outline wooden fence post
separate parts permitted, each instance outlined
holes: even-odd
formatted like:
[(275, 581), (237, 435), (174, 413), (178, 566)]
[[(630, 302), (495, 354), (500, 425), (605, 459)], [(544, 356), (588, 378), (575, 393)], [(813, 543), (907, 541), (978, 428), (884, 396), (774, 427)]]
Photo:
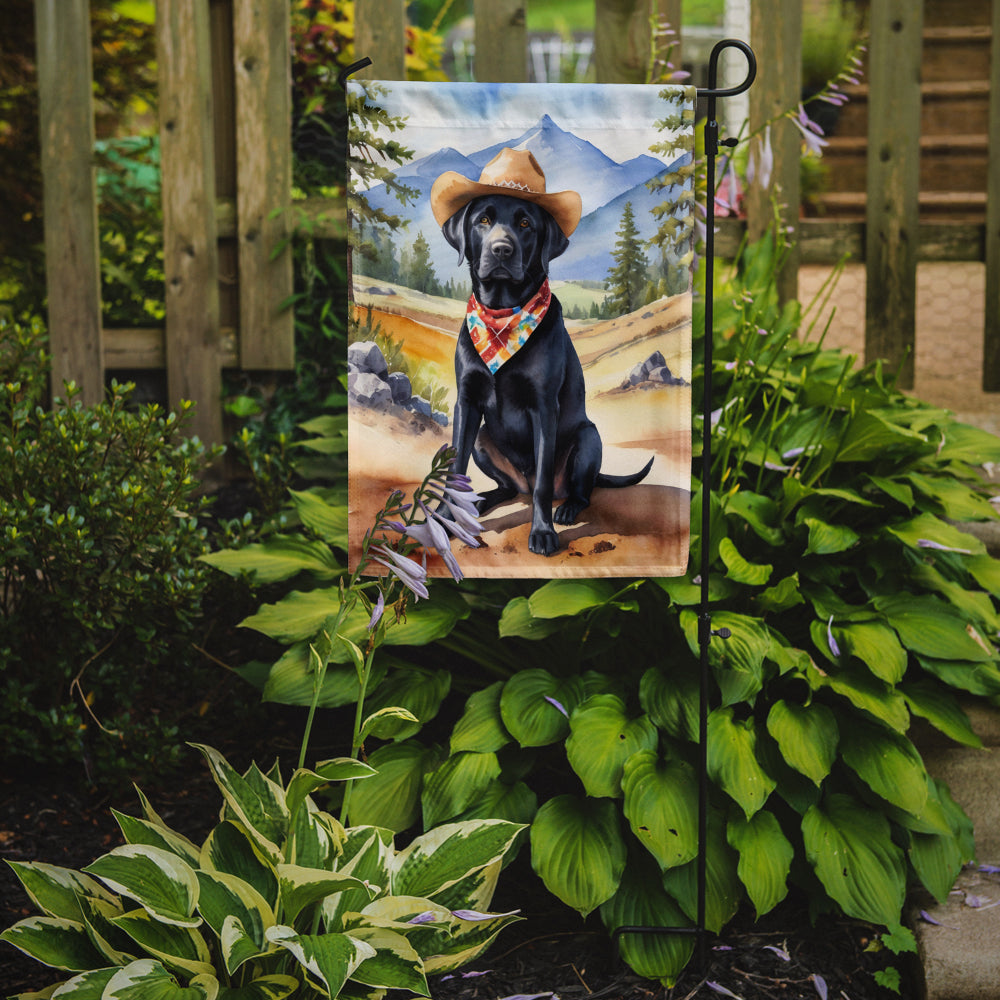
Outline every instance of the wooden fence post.
[(983, 364), (983, 390), (989, 392), (1000, 392), (1000, 0), (993, 0), (992, 14), (991, 73), (990, 94), (986, 234), (985, 258), (986, 264), (985, 318)]
[(159, 81), (162, 196), (164, 221), (164, 265), (166, 281), (166, 349), (168, 398), (171, 405), (185, 399), (198, 402), (191, 430), (205, 442), (218, 443), (223, 439), (220, 378), (218, 265), (209, 16), (207, 0), (158, 0), (156, 26)]
[(653, 0), (595, 0), (595, 42), (594, 59), (597, 83), (645, 83), (648, 75), (651, 42), (650, 21)]
[[(797, 106), (801, 98), (801, 64), (802, 6), (799, 0), (759, 0), (751, 6), (751, 40), (761, 72), (749, 93), (750, 128), (751, 134), (772, 119)], [(801, 254), (799, 244), (800, 166), (802, 136), (794, 124), (786, 119), (778, 119), (771, 127), (774, 166), (767, 189), (756, 180), (746, 195), (749, 238), (755, 240), (763, 236), (774, 219), (773, 202), (778, 201), (780, 226), (794, 230), (791, 236), (793, 242), (777, 280), (779, 297), (783, 301), (794, 299), (798, 293), (798, 272)]]
[(916, 270), (918, 246), (922, 36), (923, 30), (923, 0), (871, 0), (870, 19), (868, 152), (867, 159), (866, 311), (865, 360), (885, 359), (894, 369), (900, 368), (900, 388), (913, 387), (916, 310)]
[(355, 0), (355, 57), (359, 59), (368, 55), (374, 64), (356, 74), (359, 79), (405, 80), (405, 31), (406, 25), (405, 0)]
[[(292, 159), (289, 122), (291, 117), (290, 8), (287, 0), (256, 0), (236, 3), (233, 8), (235, 81), (236, 85), (237, 214), (240, 302), (239, 339), (240, 365), (246, 369), (294, 369), (294, 317), (291, 308), (282, 305), (293, 292), (290, 220)], [(275, 249), (284, 241), (285, 247), (275, 256)]]
[(513, 83), (527, 81), (527, 37), (524, 0), (474, 0), (475, 48), (474, 72), (477, 81)]
[(42, 168), (44, 183), (44, 220), (48, 307), (49, 344), (52, 357), (51, 387), (53, 395), (63, 395), (63, 381), (75, 381), (81, 389), (80, 400), (88, 406), (100, 402), (105, 392), (101, 327), (100, 275), (96, 185), (94, 162), (93, 84), (89, 0), (35, 0)]

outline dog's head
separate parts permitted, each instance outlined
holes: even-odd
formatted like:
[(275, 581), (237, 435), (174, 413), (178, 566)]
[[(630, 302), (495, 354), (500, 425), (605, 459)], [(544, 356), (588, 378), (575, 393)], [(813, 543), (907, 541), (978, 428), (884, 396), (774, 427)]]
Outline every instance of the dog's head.
[(550, 261), (565, 251), (570, 242), (552, 216), (537, 204), (514, 196), (496, 194), (475, 198), (448, 219), (442, 227), (443, 235), (459, 253), (459, 258), (468, 260), (477, 298), (488, 308), (511, 308), (525, 302), (547, 276)]

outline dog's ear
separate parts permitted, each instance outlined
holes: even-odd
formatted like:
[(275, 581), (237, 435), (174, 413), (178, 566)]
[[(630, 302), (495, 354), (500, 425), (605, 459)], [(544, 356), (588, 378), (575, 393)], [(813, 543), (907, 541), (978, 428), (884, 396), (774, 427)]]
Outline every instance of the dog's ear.
[(569, 245), (569, 240), (552, 217), (546, 213), (545, 222), (545, 230), (540, 251), (541, 262), (543, 270), (547, 273), (549, 268), (549, 261), (563, 253)]
[(445, 221), (442, 227), (442, 233), (449, 244), (459, 251), (459, 264), (466, 258), (466, 220), (470, 207), (471, 202), (460, 209)]

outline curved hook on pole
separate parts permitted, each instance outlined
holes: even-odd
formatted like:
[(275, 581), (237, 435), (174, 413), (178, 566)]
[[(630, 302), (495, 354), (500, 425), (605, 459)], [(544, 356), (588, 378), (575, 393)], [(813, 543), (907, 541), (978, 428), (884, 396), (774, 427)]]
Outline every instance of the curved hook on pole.
[(346, 82), (348, 77), (372, 64), (372, 59), (367, 56), (341, 69), (337, 77), (337, 82), (342, 90), (346, 90)]
[[(735, 96), (748, 90), (755, 80), (757, 71), (757, 64), (755, 55), (749, 44), (741, 40), (735, 39), (723, 39), (714, 46), (709, 59), (709, 88), (698, 88), (697, 95), (701, 97), (713, 98)], [(734, 87), (721, 89), (717, 87), (718, 67), (718, 62), (722, 52), (728, 48), (736, 48), (743, 52), (747, 60), (748, 66), (747, 76), (742, 83)]]

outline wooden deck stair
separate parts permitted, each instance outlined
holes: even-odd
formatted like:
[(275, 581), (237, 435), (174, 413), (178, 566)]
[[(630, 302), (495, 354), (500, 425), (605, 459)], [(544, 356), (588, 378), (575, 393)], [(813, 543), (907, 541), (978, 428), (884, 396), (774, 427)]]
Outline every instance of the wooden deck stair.
[[(991, 12), (988, 0), (929, 0), (925, 8), (922, 65), (922, 100), (920, 154), (920, 212), (922, 220), (982, 222), (985, 217), (988, 162), (988, 128), (990, 85)], [(865, 185), (868, 144), (868, 86), (863, 83), (847, 90), (851, 100), (844, 108), (824, 154), (829, 167), (830, 189), (816, 200), (822, 213), (828, 217), (864, 219), (866, 202)]]

